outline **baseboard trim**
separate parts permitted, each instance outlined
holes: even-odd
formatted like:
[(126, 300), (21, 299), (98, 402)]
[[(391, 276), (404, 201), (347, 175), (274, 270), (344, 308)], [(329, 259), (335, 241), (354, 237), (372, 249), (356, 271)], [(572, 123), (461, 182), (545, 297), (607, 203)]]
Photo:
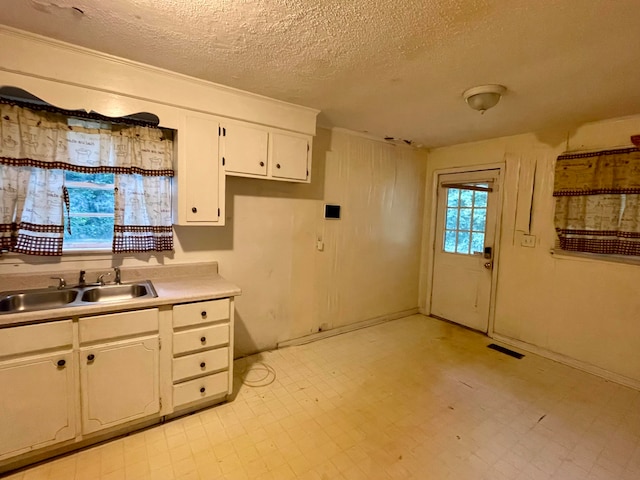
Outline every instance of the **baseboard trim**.
[(640, 391), (640, 381), (621, 375), (561, 354), (518, 340), (498, 334), (494, 332), (491, 336), (494, 340), (519, 348), (549, 359), (600, 377), (605, 379)]
[(277, 348), (302, 345), (326, 338), (346, 333), (386, 322), (394, 320), (419, 313), (418, 307), (382, 316), (339, 327), (284, 341), (277, 344)]

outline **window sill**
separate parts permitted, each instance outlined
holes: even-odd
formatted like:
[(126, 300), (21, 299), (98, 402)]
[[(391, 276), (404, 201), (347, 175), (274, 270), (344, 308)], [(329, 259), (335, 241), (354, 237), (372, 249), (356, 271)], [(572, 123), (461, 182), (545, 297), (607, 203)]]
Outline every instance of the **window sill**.
[(558, 259), (577, 260), (584, 260), (592, 262), (604, 262), (631, 265), (640, 265), (640, 257), (636, 256), (611, 255), (597, 254), (581, 252), (566, 251), (557, 248), (550, 249), (550, 254)]

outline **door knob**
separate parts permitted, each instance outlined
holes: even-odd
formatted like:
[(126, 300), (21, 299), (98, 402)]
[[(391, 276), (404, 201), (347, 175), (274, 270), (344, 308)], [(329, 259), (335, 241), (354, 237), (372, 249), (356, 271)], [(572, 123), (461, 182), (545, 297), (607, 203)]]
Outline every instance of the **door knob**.
[(484, 268), (488, 269), (492, 269), (493, 263), (492, 261), (488, 261), (490, 262), (485, 262), (484, 264)]

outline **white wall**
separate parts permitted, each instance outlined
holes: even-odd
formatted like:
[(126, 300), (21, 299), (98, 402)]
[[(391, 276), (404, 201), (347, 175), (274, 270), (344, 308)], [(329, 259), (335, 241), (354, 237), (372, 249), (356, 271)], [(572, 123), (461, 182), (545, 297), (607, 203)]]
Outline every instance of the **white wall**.
[[(629, 135), (640, 133), (640, 116), (587, 124), (571, 131), (555, 131), (506, 137), (436, 149), (429, 153), (425, 210), (425, 233), (431, 221), (431, 187), (435, 170), (499, 162), (506, 162), (506, 171), (495, 314), (494, 333), (567, 357), (567, 361), (577, 360), (593, 371), (603, 373), (632, 385), (640, 385), (640, 296), (637, 292), (640, 281), (640, 265), (634, 265), (550, 254), (555, 238), (553, 222), (553, 171), (555, 158), (564, 151), (622, 147), (630, 145)], [(515, 227), (529, 224), (529, 208), (522, 198), (532, 195), (524, 179), (535, 170), (531, 232), (538, 240), (534, 249), (521, 246), (522, 232)], [(425, 255), (421, 283), (421, 309), (428, 313), (428, 295), (430, 284), (426, 267), (434, 239), (426, 234), (424, 240)]]
[[(0, 276), (21, 272), (109, 268), (113, 265), (125, 266), (218, 261), (220, 274), (239, 285), (244, 293), (236, 302), (236, 356), (273, 347), (279, 342), (318, 331), (319, 327), (333, 328), (418, 307), (418, 293), (426, 154), (408, 147), (396, 146), (344, 132), (320, 129), (314, 141), (312, 181), (309, 185), (231, 177), (227, 177), (226, 207), (227, 223), (226, 227), (177, 227), (175, 233), (175, 253), (170, 256), (113, 256), (108, 254), (57, 259), (6, 255), (0, 258)], [(342, 220), (325, 220), (323, 216), (324, 202), (339, 203), (342, 207)], [(316, 241), (320, 236), (325, 246), (323, 252), (316, 250)]]

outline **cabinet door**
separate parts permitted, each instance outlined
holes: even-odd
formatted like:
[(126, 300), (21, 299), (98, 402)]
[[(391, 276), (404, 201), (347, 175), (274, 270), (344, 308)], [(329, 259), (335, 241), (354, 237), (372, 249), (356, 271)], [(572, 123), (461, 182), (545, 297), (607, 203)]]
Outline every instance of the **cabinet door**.
[(144, 417), (159, 412), (159, 336), (155, 335), (142, 338), (80, 349), (80, 367), (82, 398), (82, 431), (86, 434)]
[(179, 133), (179, 142), (184, 141), (186, 147), (182, 150), (186, 157), (186, 162), (182, 164), (178, 174), (186, 176), (186, 180), (184, 184), (184, 191), (179, 191), (178, 195), (186, 195), (186, 218), (188, 222), (217, 222), (219, 218), (219, 200), (218, 177), (219, 173), (218, 154), (218, 121), (198, 116), (187, 115), (185, 131)]
[(267, 172), (267, 154), (268, 132), (260, 128), (238, 124), (223, 125), (221, 140), (221, 155), (226, 173), (240, 173), (266, 176)]
[(72, 351), (54, 354), (19, 360), (0, 362), (0, 459), (7, 458), (34, 449), (75, 438), (75, 396)]
[(308, 179), (309, 171), (308, 159), (310, 154), (310, 144), (308, 138), (299, 136), (276, 132), (271, 133), (269, 153), (269, 162), (272, 176), (278, 178), (298, 180), (304, 181)]

